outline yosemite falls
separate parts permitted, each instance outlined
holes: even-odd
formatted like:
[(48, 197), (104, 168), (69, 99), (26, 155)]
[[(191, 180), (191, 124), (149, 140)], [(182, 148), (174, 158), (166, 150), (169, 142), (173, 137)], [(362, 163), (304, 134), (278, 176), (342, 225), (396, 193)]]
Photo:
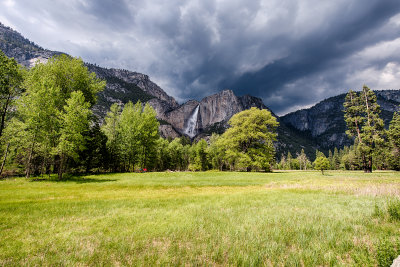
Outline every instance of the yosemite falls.
[(198, 117), (200, 105), (197, 105), (193, 112), (188, 119), (187, 124), (183, 132), (191, 138), (195, 137), (197, 133), (197, 129), (196, 131), (197, 125)]

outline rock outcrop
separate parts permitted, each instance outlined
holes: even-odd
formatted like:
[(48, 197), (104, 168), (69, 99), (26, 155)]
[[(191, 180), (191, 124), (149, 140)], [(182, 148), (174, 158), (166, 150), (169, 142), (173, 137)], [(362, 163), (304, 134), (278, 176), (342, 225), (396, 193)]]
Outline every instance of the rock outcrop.
[(127, 89), (126, 87), (133, 86), (137, 87), (135, 89), (140, 89), (143, 93), (151, 96), (165, 102), (170, 108), (174, 108), (178, 106), (177, 102), (174, 98), (170, 96), (164, 91), (156, 84), (150, 80), (148, 75), (142, 74), (137, 72), (133, 72), (128, 70), (118, 69), (113, 68), (109, 69), (101, 67), (91, 64), (86, 64), (90, 71), (95, 72), (98, 77), (107, 81), (107, 84), (123, 84), (122, 88)]
[(4, 52), (8, 57), (13, 57), (18, 63), (23, 65), (27, 67), (32, 67), (37, 61), (42, 62), (47, 62), (48, 59), (55, 55), (62, 54), (61, 52), (52, 51), (44, 49), (32, 42), (25, 38), (20, 34), (14, 30), (9, 27), (7, 27), (0, 23), (0, 50)]

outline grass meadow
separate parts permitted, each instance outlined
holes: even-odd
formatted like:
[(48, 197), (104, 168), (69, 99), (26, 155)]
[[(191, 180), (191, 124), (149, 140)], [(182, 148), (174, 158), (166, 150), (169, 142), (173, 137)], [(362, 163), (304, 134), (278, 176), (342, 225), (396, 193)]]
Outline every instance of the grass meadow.
[(400, 172), (376, 172), (372, 173), (329, 171), (324, 176), (319, 172), (290, 171), (277, 173), (188, 172), (110, 174), (74, 177), (62, 182), (44, 178), (31, 179), (15, 178), (0, 181), (0, 266), (38, 265), (51, 266), (90, 265), (167, 265), (315, 266), (350, 265), (370, 266), (385, 265), (386, 254), (398, 253), (400, 249), (400, 219), (396, 217), (389, 207), (400, 195)]

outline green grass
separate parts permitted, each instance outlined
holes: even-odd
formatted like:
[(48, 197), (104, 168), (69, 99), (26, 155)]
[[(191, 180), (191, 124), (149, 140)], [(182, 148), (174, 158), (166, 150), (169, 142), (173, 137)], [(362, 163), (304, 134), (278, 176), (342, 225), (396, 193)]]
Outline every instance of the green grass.
[[(329, 172), (323, 176), (318, 172), (293, 172), (268, 173), (231, 173), (227, 172), (116, 174), (78, 177), (62, 182), (43, 180), (34, 181), (18, 178), (0, 181), (0, 265), (216, 265), (276, 265), (280, 266), (351, 265), (371, 266), (379, 264), (379, 258), (389, 258), (381, 251), (383, 247), (393, 249), (389, 244), (399, 244), (400, 230), (400, 221), (391, 219), (384, 211), (385, 204), (394, 202), (400, 194), (400, 172), (376, 172), (369, 174), (358, 172)], [(375, 213), (377, 207), (383, 207), (378, 217)]]

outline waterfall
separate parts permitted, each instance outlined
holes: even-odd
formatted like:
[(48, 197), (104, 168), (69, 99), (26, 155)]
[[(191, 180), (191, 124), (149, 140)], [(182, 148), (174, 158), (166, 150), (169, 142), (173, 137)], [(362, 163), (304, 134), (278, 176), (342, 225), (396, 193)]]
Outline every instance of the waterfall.
[(199, 105), (197, 105), (197, 106), (192, 113), (187, 122), (186, 129), (185, 127), (184, 133), (190, 137), (193, 138), (196, 134), (197, 133), (196, 131), (198, 116), (199, 109)]

